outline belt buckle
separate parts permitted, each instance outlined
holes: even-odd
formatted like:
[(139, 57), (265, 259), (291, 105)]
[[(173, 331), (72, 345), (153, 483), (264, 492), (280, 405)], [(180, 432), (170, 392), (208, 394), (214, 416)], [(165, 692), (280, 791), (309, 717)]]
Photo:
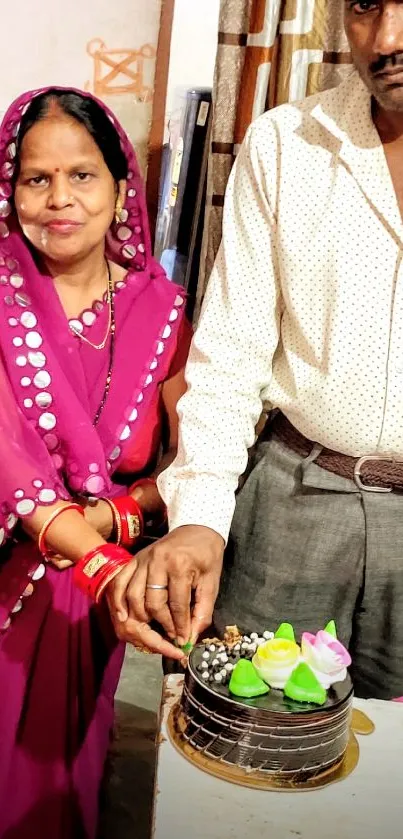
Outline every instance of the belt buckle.
[(392, 492), (392, 487), (388, 488), (384, 487), (369, 486), (364, 484), (361, 479), (361, 466), (367, 461), (387, 461), (392, 462), (394, 461), (403, 462), (403, 456), (370, 455), (366, 455), (358, 459), (354, 467), (354, 480), (358, 488), (362, 491), (380, 493), (388, 493)]

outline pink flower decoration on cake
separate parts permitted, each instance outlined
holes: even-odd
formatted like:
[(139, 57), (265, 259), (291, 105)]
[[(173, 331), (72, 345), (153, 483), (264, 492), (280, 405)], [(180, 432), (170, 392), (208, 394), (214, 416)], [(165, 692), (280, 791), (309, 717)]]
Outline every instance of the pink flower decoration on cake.
[(302, 656), (305, 661), (311, 668), (322, 685), (327, 689), (335, 683), (344, 681), (347, 675), (347, 669), (351, 664), (351, 658), (349, 653), (345, 647), (331, 634), (321, 629), (316, 635), (309, 633), (303, 633), (301, 641)]

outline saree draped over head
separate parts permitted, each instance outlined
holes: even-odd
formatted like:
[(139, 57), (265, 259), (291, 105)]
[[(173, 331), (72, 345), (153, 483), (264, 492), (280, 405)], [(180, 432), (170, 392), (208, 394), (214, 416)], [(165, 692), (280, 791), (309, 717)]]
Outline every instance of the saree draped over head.
[[(60, 572), (43, 564), (34, 543), (18, 539), (17, 520), (29, 516), (37, 507), (79, 494), (102, 498), (122, 491), (114, 479), (137, 440), (146, 438), (148, 413), (162, 382), (168, 378), (177, 350), (184, 311), (184, 297), (179, 288), (168, 281), (159, 265), (153, 260), (142, 183), (131, 143), (109, 110), (100, 103), (117, 130), (129, 167), (126, 201), (118, 223), (114, 223), (107, 237), (107, 256), (128, 270), (123, 281), (116, 283), (114, 295), (116, 331), (111, 386), (97, 427), (93, 422), (103, 396), (110, 359), (108, 345), (99, 352), (73, 334), (51, 279), (40, 271), (13, 212), (12, 185), (19, 121), (34, 97), (46, 91), (25, 93), (6, 112), (0, 132), (0, 543), (0, 675), (2, 687), (2, 714), (0, 720), (0, 837), (93, 837), (96, 823), (96, 801), (112, 718), (112, 702), (122, 657), (103, 609), (95, 610), (73, 586), (71, 570)], [(101, 342), (109, 322), (106, 296), (73, 320), (75, 329), (94, 343)], [(140, 459), (138, 472), (147, 471), (147, 462)]]

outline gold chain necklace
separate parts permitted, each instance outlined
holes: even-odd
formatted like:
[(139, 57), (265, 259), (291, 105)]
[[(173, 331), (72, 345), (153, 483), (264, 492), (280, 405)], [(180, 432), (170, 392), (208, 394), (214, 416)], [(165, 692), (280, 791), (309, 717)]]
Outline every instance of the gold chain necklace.
[(108, 282), (107, 289), (107, 302), (109, 311), (107, 328), (105, 336), (103, 340), (100, 344), (95, 344), (77, 330), (74, 326), (70, 324), (70, 328), (73, 333), (84, 342), (96, 350), (103, 350), (105, 347), (110, 333), (113, 327), (114, 332), (114, 324), (112, 324), (112, 311), (113, 287), (109, 262), (107, 261)]

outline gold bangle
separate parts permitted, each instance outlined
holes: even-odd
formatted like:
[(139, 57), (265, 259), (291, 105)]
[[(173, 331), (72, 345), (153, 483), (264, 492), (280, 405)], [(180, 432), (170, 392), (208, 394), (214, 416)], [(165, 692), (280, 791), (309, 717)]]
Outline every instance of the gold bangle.
[(106, 502), (110, 508), (112, 512), (114, 522), (114, 526), (116, 530), (116, 544), (119, 545), (121, 544), (122, 533), (122, 529), (120, 516), (116, 506), (111, 499), (103, 498), (99, 499)]
[(38, 542), (38, 548), (45, 558), (47, 557), (49, 553), (46, 548), (45, 539), (46, 534), (53, 521), (63, 513), (69, 510), (75, 510), (81, 514), (84, 518), (84, 511), (82, 507), (75, 502), (70, 502), (59, 507), (52, 512), (43, 525), (40, 531), (37, 542)]

